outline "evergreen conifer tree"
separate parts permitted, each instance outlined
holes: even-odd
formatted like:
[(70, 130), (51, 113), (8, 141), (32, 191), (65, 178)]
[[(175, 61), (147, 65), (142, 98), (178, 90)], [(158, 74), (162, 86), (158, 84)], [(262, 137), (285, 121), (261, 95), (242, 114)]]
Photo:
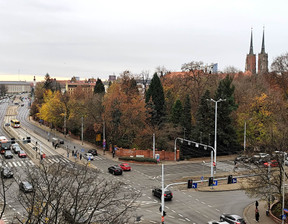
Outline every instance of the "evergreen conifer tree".
[(151, 118), (152, 125), (160, 125), (163, 121), (165, 114), (165, 101), (163, 87), (160, 79), (157, 74), (158, 73), (154, 73), (154, 75), (151, 81), (149, 88), (146, 92), (146, 104), (148, 105), (151, 99), (151, 101), (152, 105), (150, 105), (150, 109), (154, 110), (153, 114), (155, 114), (156, 115)]
[(235, 86), (232, 83), (233, 79), (227, 75), (224, 79), (220, 81), (215, 95), (215, 100), (224, 99), (226, 100), (219, 103), (218, 102), (217, 119), (217, 155), (225, 154), (237, 151), (239, 149), (239, 145), (237, 142), (237, 138), (236, 131), (233, 124), (231, 117), (231, 113), (236, 110), (238, 106), (235, 102), (234, 95)]
[(180, 100), (178, 99), (177, 99), (174, 104), (172, 110), (171, 120), (173, 124), (178, 125), (176, 124), (182, 123), (181, 120), (181, 119), (183, 112), (182, 104)]
[(104, 85), (101, 80), (101, 79), (98, 78), (96, 82), (96, 84), (94, 88), (94, 94), (100, 93), (98, 94), (104, 94), (105, 93), (105, 89)]
[(181, 119), (181, 123), (187, 137), (185, 137), (189, 139), (191, 134), (192, 126), (191, 106), (190, 98), (188, 94), (185, 97), (184, 103), (182, 116)]

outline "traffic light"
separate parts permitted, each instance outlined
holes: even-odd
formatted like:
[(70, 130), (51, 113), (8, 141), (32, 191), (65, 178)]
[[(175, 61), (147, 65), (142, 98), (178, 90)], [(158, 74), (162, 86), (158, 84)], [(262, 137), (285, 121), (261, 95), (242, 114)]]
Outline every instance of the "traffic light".
[(228, 182), (226, 183), (231, 184), (232, 184), (233, 177), (234, 176), (230, 175), (228, 177)]
[(26, 140), (27, 143), (31, 143), (31, 137), (27, 137)]
[(188, 188), (192, 188), (193, 182), (193, 180), (189, 179), (188, 182), (187, 188), (188, 186)]
[(213, 186), (213, 177), (209, 177), (209, 181), (208, 186)]
[(163, 212), (163, 216), (166, 216), (166, 212), (164, 210)]
[(11, 138), (11, 144), (14, 144), (15, 142), (15, 138), (13, 138), (15, 137)]

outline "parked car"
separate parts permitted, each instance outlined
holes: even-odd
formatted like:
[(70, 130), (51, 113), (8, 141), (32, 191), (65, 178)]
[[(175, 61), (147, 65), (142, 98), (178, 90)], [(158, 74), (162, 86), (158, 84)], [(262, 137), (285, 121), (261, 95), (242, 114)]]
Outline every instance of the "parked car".
[(7, 159), (12, 159), (13, 157), (13, 155), (11, 151), (10, 150), (6, 150), (4, 154), (4, 157)]
[(18, 152), (18, 157), (21, 158), (26, 158), (27, 157), (27, 153), (26, 155), (25, 151), (22, 150)]
[(278, 167), (279, 165), (278, 161), (276, 160), (271, 160), (270, 162), (266, 162), (263, 164), (265, 168), (266, 166), (266, 168), (269, 167), (269, 163), (270, 163), (270, 167)]
[(116, 165), (112, 166), (108, 168), (108, 172), (113, 174), (116, 175), (122, 175), (122, 171), (123, 172), (121, 167), (117, 166), (119, 165)]
[(10, 123), (5, 123), (6, 128), (8, 126), (10, 126)]
[[(152, 190), (152, 194), (156, 197), (161, 199), (162, 195), (162, 189), (160, 188), (155, 188)], [(164, 195), (164, 200), (172, 200), (173, 196), (173, 193), (169, 190), (165, 190)]]
[(131, 166), (127, 163), (122, 163), (119, 165), (123, 171), (131, 171)]
[(64, 140), (63, 139), (59, 139), (59, 144), (64, 144)]
[(84, 156), (85, 159), (90, 160), (94, 160), (94, 158), (92, 154), (90, 153), (85, 153)]
[(11, 143), (10, 149), (14, 150), (14, 148), (19, 147), (20, 147), (18, 143), (13, 143), (12, 145)]
[(19, 188), (19, 189), (25, 193), (32, 192), (33, 192), (34, 189), (33, 188), (32, 184), (31, 184), (27, 181), (22, 181), (21, 183), (20, 181)]
[(3, 167), (1, 171), (1, 176), (4, 178), (12, 178), (14, 174), (11, 168), (9, 167)]
[(228, 222), (224, 221), (211, 221), (206, 224), (230, 224)]
[(95, 149), (90, 149), (89, 148), (88, 153), (90, 153), (94, 156), (97, 156), (98, 154), (97, 150)]
[(268, 161), (269, 159), (270, 161), (270, 155), (266, 153), (260, 153), (253, 155), (252, 160), (252, 161), (255, 165), (259, 165), (264, 163)]
[(241, 217), (237, 215), (227, 214), (222, 214), (220, 217), (220, 221), (225, 221), (229, 223), (230, 224), (246, 224), (245, 220)]

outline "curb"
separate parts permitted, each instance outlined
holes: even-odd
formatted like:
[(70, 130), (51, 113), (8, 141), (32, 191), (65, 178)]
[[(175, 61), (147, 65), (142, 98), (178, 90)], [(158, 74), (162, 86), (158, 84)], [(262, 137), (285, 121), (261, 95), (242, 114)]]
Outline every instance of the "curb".
[(248, 221), (247, 214), (247, 213), (250, 208), (250, 207), (254, 205), (254, 203), (249, 204), (251, 205), (246, 206), (243, 212), (243, 217), (245, 220), (247, 224), (252, 224)]

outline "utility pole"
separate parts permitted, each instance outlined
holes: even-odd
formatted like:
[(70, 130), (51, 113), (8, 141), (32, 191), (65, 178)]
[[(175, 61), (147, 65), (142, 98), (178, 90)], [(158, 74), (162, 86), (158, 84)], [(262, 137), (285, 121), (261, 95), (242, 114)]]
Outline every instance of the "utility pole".
[(81, 118), (82, 125), (81, 126), (81, 134), (82, 144), (83, 146), (83, 115)]
[(244, 127), (244, 145), (243, 143), (244, 147), (244, 153), (246, 150), (246, 122), (245, 120)]
[(153, 133), (153, 159), (155, 159), (155, 133)]
[(282, 164), (283, 170), (283, 174), (282, 179), (283, 177), (282, 184), (282, 224), (286, 223), (285, 222), (284, 217), (284, 212), (285, 204), (284, 206), (285, 202), (285, 152), (284, 155), (284, 159)]
[(106, 142), (105, 129), (105, 122), (103, 119), (103, 155), (105, 155), (106, 146)]
[(64, 114), (64, 135), (66, 138), (66, 111)]
[(215, 124), (214, 139), (214, 146), (215, 154), (214, 159), (215, 171), (214, 171), (216, 174), (216, 163), (217, 165), (216, 161), (217, 147), (217, 110), (218, 102), (226, 101), (226, 99), (221, 99), (221, 98), (218, 100), (211, 99), (209, 100), (210, 99), (206, 99), (215, 103)]
[(164, 185), (164, 164), (162, 164), (162, 189), (161, 204), (161, 209), (162, 207), (161, 212), (161, 220), (162, 224), (164, 224), (164, 190), (165, 192)]

